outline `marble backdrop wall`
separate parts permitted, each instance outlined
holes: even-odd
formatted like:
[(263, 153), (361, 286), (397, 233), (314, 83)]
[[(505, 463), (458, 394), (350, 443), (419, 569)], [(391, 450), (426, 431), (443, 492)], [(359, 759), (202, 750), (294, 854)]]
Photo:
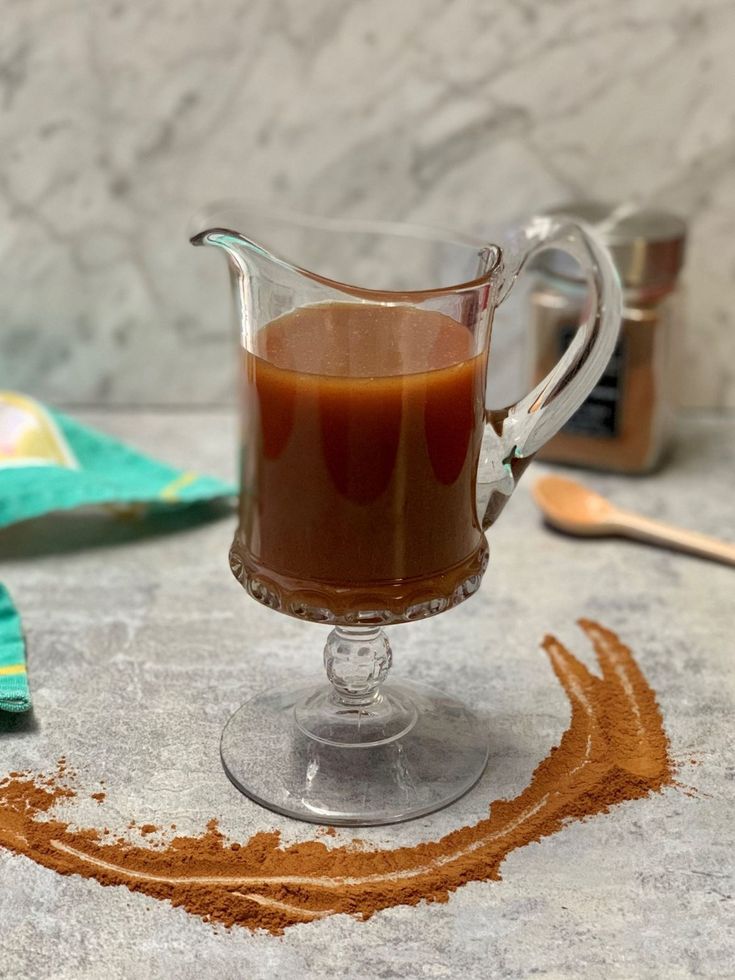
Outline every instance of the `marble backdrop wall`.
[(218, 404), (230, 400), (233, 376), (225, 266), (219, 254), (191, 249), (185, 235), (190, 214), (208, 200), (248, 195), (322, 213), (428, 221), (460, 228), (496, 227), (534, 209), (576, 196), (645, 201), (672, 208), (690, 219), (687, 275), (690, 314), (686, 344), (684, 402), (693, 406), (735, 406), (735, 107), (734, 92), (735, 4), (726, 0), (344, 0), (162, 0), (154, 5), (124, 0), (3, 0), (0, 36), (0, 385), (16, 387), (61, 404)]

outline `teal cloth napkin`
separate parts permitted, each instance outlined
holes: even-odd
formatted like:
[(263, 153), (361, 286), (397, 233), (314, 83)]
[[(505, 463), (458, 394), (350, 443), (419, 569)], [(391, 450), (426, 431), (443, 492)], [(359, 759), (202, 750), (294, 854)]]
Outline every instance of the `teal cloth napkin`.
[[(48, 513), (88, 505), (100, 505), (118, 512), (165, 510), (236, 494), (237, 487), (216, 478), (173, 467), (155, 460), (20, 393), (0, 390), (0, 528)], [(0, 583), (0, 710), (23, 711), (30, 707), (24, 645), (19, 616), (6, 589)], [(2, 540), (0, 536), (0, 558), (2, 554)]]
[(236, 487), (215, 478), (177, 469), (142, 454), (111, 437), (90, 428), (25, 396), (12, 392), (0, 392), (0, 527), (57, 510), (97, 504), (144, 504), (153, 507), (187, 504), (236, 493)]
[(9, 594), (4, 586), (0, 583), (0, 711), (21, 712), (29, 710), (31, 703), (25, 656), (25, 646), (21, 629), (20, 619)]

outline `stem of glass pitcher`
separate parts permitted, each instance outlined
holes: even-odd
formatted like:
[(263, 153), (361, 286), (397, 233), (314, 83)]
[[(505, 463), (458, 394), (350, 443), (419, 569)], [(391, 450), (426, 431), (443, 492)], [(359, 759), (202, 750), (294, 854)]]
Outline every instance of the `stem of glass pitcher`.
[(366, 707), (376, 702), (380, 697), (380, 686), (386, 678), (392, 664), (392, 652), (388, 638), (383, 629), (378, 627), (357, 627), (337, 626), (329, 635), (324, 651), (324, 662), (328, 678), (332, 686), (330, 697), (332, 702), (347, 707)]

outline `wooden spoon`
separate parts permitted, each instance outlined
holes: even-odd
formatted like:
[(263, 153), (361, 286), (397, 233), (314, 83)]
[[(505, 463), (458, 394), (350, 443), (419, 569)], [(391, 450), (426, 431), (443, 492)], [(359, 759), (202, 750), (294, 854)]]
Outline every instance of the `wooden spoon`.
[(735, 565), (735, 546), (696, 532), (681, 529), (617, 508), (604, 497), (567, 478), (555, 475), (547, 475), (536, 480), (533, 489), (534, 498), (549, 522), (558, 529), (574, 535), (591, 536), (621, 535)]

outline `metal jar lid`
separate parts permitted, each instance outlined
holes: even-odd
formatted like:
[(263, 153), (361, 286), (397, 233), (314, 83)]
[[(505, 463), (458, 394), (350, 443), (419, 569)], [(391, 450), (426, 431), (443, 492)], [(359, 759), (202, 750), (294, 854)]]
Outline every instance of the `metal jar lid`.
[[(637, 288), (673, 284), (683, 264), (686, 238), (686, 224), (681, 218), (668, 212), (625, 205), (616, 207), (591, 201), (572, 203), (550, 209), (547, 213), (557, 216), (564, 215), (591, 225), (598, 233), (610, 250), (624, 287)], [(537, 268), (566, 279), (582, 281), (579, 266), (565, 253), (555, 249), (546, 251), (539, 256), (535, 264)]]

